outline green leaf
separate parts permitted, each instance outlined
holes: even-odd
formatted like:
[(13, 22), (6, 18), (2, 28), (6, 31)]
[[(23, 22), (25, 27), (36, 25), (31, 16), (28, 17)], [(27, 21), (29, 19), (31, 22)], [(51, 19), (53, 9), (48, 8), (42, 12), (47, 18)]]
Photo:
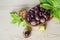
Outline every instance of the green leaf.
[(16, 12), (11, 12), (11, 17), (15, 19), (17, 19), (18, 16)]
[(49, 4), (50, 3), (53, 7), (54, 9), (54, 7), (58, 8), (59, 7), (60, 9), (60, 0), (47, 0)]
[(24, 17), (20, 16), (15, 12), (11, 12), (11, 17), (13, 18), (12, 23), (14, 24), (18, 23), (18, 25), (22, 22), (23, 18)]
[(52, 15), (60, 20), (60, 8), (56, 8), (53, 10), (53, 14)]
[(41, 6), (46, 9), (52, 9), (52, 6), (48, 4), (42, 4)]
[(18, 22), (18, 27), (20, 25), (21, 21), (20, 19)]
[(15, 20), (14, 18), (11, 22), (11, 23), (16, 24), (17, 22), (16, 18)]
[(54, 0), (53, 5), (53, 6), (57, 8), (58, 7), (60, 7), (60, 0)]
[(18, 21), (18, 25), (20, 25), (20, 23), (21, 23), (23, 19), (22, 16), (19, 16)]
[(47, 2), (51, 5), (53, 5), (54, 1), (52, 0), (47, 0)]
[(47, 0), (39, 0), (41, 4), (42, 3), (47, 3)]
[(29, 27), (29, 24), (24, 20), (22, 24), (23, 24), (23, 27), (27, 27), (25, 28)]

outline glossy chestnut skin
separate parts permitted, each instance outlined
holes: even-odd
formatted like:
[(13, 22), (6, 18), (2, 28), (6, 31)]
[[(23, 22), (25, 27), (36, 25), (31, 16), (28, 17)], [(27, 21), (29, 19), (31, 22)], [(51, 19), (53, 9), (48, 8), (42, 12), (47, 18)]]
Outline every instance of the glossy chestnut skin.
[(41, 7), (39, 6), (41, 5), (38, 5), (30, 9), (27, 13), (25, 17), (26, 21), (33, 26), (38, 26), (36, 25), (42, 24), (49, 20), (50, 20), (50, 10), (45, 9)]
[(31, 35), (32, 28), (30, 27), (26, 27), (28, 28), (25, 28), (23, 32), (23, 36), (26, 38), (30, 37)]

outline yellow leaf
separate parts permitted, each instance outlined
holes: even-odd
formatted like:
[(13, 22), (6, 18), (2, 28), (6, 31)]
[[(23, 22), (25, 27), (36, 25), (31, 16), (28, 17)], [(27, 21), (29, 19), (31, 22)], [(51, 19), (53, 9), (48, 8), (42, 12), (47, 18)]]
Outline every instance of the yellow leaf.
[(40, 31), (44, 31), (46, 27), (43, 25), (42, 24), (39, 28)]

